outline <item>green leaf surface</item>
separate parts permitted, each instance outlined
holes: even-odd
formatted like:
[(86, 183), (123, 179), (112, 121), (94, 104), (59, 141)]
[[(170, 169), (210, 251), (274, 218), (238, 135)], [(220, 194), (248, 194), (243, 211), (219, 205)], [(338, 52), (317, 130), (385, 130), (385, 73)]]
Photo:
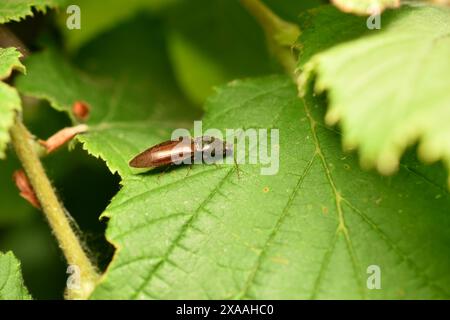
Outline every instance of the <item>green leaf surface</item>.
[(40, 11), (44, 11), (48, 8), (54, 8), (66, 4), (68, 0), (2, 0), (0, 3), (0, 23), (5, 23), (11, 21), (19, 21), (25, 17), (33, 15), (33, 9)]
[(21, 109), (21, 104), (19, 96), (16, 90), (3, 82), (1, 80), (8, 78), (15, 69), (21, 72), (25, 72), (25, 68), (20, 61), (21, 54), (14, 48), (0, 48), (0, 160), (5, 157), (5, 149), (7, 144), (10, 140), (9, 134), (9, 130), (14, 121), (15, 112)]
[[(363, 165), (369, 167), (375, 165), (383, 173), (391, 173), (398, 168), (399, 159), (408, 146), (419, 143), (419, 153), (422, 159), (430, 162), (442, 159), (450, 169), (450, 107), (450, 92), (448, 88), (450, 69), (450, 9), (445, 7), (418, 6), (414, 7), (405, 6), (402, 9), (386, 13), (382, 18), (382, 29), (378, 31), (369, 31), (366, 36), (334, 47), (324, 52), (316, 54), (304, 65), (306, 59), (301, 57), (299, 64), (303, 72), (299, 79), (301, 90), (306, 91), (307, 81), (312, 74), (317, 75), (315, 91), (328, 91), (330, 105), (326, 118), (328, 124), (334, 124), (339, 121), (343, 131), (343, 139), (345, 147), (350, 148), (358, 147)], [(316, 37), (327, 39), (323, 43), (306, 50), (306, 58), (319, 48), (331, 46), (332, 32), (326, 28), (316, 30)], [(316, 15), (321, 23), (332, 22), (339, 18), (339, 14), (334, 14), (325, 8), (325, 17), (320, 17), (320, 12)], [(307, 48), (313, 39), (312, 35), (304, 35), (303, 47)], [(361, 29), (357, 19), (352, 19), (355, 27)], [(352, 24), (350, 20), (343, 18), (348, 27)], [(349, 37), (356, 35), (359, 31)]]
[(30, 294), (24, 285), (19, 261), (15, 258), (11, 251), (5, 254), (0, 252), (0, 300), (30, 300), (31, 298)]
[[(225, 299), (244, 298), (448, 298), (450, 280), (447, 271), (450, 266), (447, 250), (450, 240), (448, 232), (450, 225), (450, 197), (446, 189), (432, 183), (408, 164), (403, 164), (398, 176), (386, 178), (360, 170), (354, 156), (342, 154), (338, 135), (320, 122), (323, 116), (317, 103), (309, 96), (302, 101), (298, 98), (295, 86), (285, 76), (234, 82), (222, 89), (208, 102), (204, 128), (280, 128), (280, 172), (272, 177), (260, 175), (261, 165), (240, 165), (241, 177), (237, 176), (234, 166), (195, 166), (186, 177), (187, 169), (174, 170), (161, 176), (157, 174), (137, 175), (129, 173), (122, 174), (124, 186), (103, 215), (110, 218), (106, 237), (119, 249), (113, 261), (93, 295), (94, 299), (117, 298), (156, 299), (175, 298)], [(134, 155), (134, 151), (148, 147), (147, 138), (142, 141), (133, 140), (128, 143), (111, 139), (110, 144), (99, 143), (93, 146), (96, 153), (102, 153), (117, 166), (126, 166), (124, 160)], [(367, 268), (371, 265), (379, 265), (382, 271), (382, 290), (370, 290), (366, 288)]]
[[(331, 5), (323, 5), (309, 10), (300, 14), (296, 21), (299, 25), (302, 32), (298, 40), (297, 45), (300, 49), (299, 60), (299, 66), (302, 71), (304, 64), (308, 62), (314, 55), (341, 43), (355, 39), (366, 34), (370, 34), (370, 30), (367, 29), (366, 22), (367, 18), (343, 13), (335, 7)], [(386, 13), (382, 16), (385, 17)]]
[(331, 0), (337, 7), (343, 11), (348, 12), (359, 14), (369, 14), (381, 12), (387, 8), (394, 8), (400, 6), (400, 0)]
[(25, 72), (25, 68), (20, 61), (21, 53), (14, 48), (0, 48), (0, 80), (7, 78), (11, 75), (12, 71), (15, 70)]

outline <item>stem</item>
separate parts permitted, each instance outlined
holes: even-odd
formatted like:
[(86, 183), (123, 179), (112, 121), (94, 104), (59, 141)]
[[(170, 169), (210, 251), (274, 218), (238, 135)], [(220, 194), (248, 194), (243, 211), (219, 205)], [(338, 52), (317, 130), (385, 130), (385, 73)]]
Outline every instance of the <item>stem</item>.
[(17, 116), (15, 125), (10, 130), (13, 145), (17, 155), (23, 166), (32, 186), (41, 205), (43, 211), (69, 265), (77, 266), (80, 274), (76, 275), (80, 278), (79, 287), (75, 290), (68, 290), (67, 298), (72, 299), (86, 299), (92, 291), (99, 276), (95, 268), (86, 254), (78, 238), (72, 228), (68, 219), (68, 215), (56, 195), (40, 161), (39, 157), (32, 144), (32, 136), (23, 124), (19, 116)]
[(270, 49), (288, 73), (294, 76), (296, 68), (296, 58), (293, 53), (295, 42), (300, 34), (300, 30), (297, 25), (283, 20), (272, 12), (268, 7), (259, 0), (240, 0), (242, 5), (252, 14), (264, 30), (268, 43)]

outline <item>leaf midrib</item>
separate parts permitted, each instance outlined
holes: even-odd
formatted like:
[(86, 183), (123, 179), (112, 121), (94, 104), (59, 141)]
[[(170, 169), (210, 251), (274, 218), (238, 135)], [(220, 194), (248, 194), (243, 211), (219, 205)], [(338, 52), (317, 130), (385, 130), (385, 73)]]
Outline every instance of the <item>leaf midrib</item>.
[(178, 234), (176, 238), (174, 239), (159, 263), (156, 264), (148, 274), (144, 281), (136, 291), (131, 297), (131, 299), (136, 299), (153, 277), (163, 265), (169, 261), (170, 256), (186, 233), (189, 229), (189, 228), (199, 215), (201, 211), (206, 205), (210, 201), (214, 198), (220, 188), (236, 169), (233, 166), (227, 173), (219, 182), (216, 186), (208, 196), (197, 208), (189, 219), (182, 225)]
[(268, 249), (276, 235), (279, 231), (285, 219), (288, 215), (289, 210), (293, 203), (301, 187), (306, 176), (308, 175), (316, 157), (315, 153), (306, 166), (296, 185), (289, 198), (287, 203), (283, 209), (277, 221), (263, 247), (258, 255), (258, 258), (248, 278), (244, 287), (240, 293), (236, 297), (236, 299), (243, 299), (248, 298), (248, 294), (251, 286), (257, 274)]
[[(308, 119), (312, 136), (316, 147), (315, 153), (320, 159), (334, 196), (338, 219), (339, 223), (337, 227), (335, 238), (341, 232), (344, 236), (351, 260), (356, 280), (359, 284), (358, 288), (362, 297), (365, 298), (365, 292), (362, 286), (362, 281), (361, 276), (358, 270), (361, 270), (360, 265), (353, 248), (348, 230), (345, 222), (343, 210), (341, 205), (342, 197), (337, 188), (321, 148), (320, 142), (317, 135), (316, 128), (317, 121), (313, 117), (304, 97), (301, 97), (306, 115)], [(318, 289), (321, 279), (323, 273), (322, 270), (329, 261), (329, 259), (335, 247), (335, 244), (331, 249), (326, 252), (322, 263), (321, 270), (317, 278), (315, 287)], [(315, 296), (314, 291), (312, 296)]]

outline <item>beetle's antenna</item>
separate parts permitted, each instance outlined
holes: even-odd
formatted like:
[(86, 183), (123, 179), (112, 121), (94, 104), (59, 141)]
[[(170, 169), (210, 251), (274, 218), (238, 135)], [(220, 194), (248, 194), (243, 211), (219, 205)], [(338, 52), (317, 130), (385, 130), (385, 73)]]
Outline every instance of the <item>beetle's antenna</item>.
[(160, 184), (160, 180), (163, 176), (171, 167), (171, 165), (167, 165), (164, 169), (163, 171), (158, 174), (157, 179), (158, 184)]

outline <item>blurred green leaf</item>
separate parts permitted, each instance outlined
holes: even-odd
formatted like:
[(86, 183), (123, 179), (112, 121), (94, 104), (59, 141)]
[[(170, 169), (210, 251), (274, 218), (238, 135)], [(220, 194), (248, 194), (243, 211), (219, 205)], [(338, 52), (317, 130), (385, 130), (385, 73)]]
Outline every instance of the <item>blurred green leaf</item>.
[[(425, 161), (434, 161), (442, 159), (450, 169), (450, 129), (449, 125), (450, 113), (450, 92), (448, 88), (450, 69), (449, 57), (450, 53), (450, 9), (426, 6), (406, 7), (383, 15), (383, 26), (381, 30), (370, 33), (365, 37), (337, 46), (314, 56), (303, 67), (304, 73), (299, 77), (304, 91), (309, 76), (317, 73), (316, 91), (327, 90), (330, 101), (330, 105), (326, 118), (329, 125), (339, 121), (343, 130), (344, 145), (348, 148), (358, 147), (363, 165), (368, 166), (376, 165), (380, 172), (391, 173), (398, 167), (399, 159), (409, 145), (419, 142), (419, 154)], [(315, 36), (304, 36), (303, 47), (315, 46), (314, 39), (320, 38), (323, 30), (325, 40), (332, 36), (327, 28), (314, 30)], [(340, 20), (341, 14), (331, 14), (325, 8), (326, 16), (330, 24)], [(301, 58), (300, 65), (306, 61)], [(325, 25), (324, 19), (318, 18)]]
[[(168, 55), (165, 35), (164, 22), (147, 14), (139, 14), (131, 20), (120, 24), (83, 46), (74, 59), (76, 64), (88, 73), (108, 79), (113, 79), (113, 83), (120, 83), (124, 92), (131, 90), (138, 96), (145, 98), (144, 104), (160, 104), (162, 109), (167, 105), (173, 106), (173, 109), (189, 109), (191, 106), (177, 84)], [(124, 57), (130, 57), (125, 64)], [(127, 95), (132, 95), (129, 91)], [(169, 109), (166, 114), (170, 113)]]
[(31, 296), (29, 295), (28, 291), (24, 285), (19, 262), (14, 256), (11, 251), (5, 254), (0, 252), (0, 300), (30, 300)]
[(20, 99), (18, 95), (16, 90), (8, 85), (0, 81), (0, 102), (1, 100), (0, 109), (0, 159), (3, 159), (5, 156), (5, 150), (6, 146), (10, 140), (9, 134), (9, 130), (14, 122), (15, 112), (21, 109)]
[(8, 85), (1, 81), (9, 77), (14, 70), (17, 70), (21, 72), (25, 72), (25, 68), (20, 61), (21, 54), (14, 48), (0, 48), (0, 123), (0, 159), (5, 158), (5, 149), (7, 144), (10, 140), (9, 131), (14, 122), (15, 113), (21, 109), (21, 102), (16, 90)]
[(205, 100), (213, 91), (213, 87), (241, 77), (246, 77), (273, 73), (279, 69), (275, 62), (273, 62), (267, 52), (265, 37), (259, 26), (240, 4), (238, 0), (197, 0), (183, 2), (171, 10), (169, 17), (168, 46), (170, 55), (177, 78), (183, 89), (193, 102), (202, 105)]
[[(105, 13), (105, 5), (92, 1), (79, 0), (75, 3), (81, 7), (83, 21), (81, 30), (68, 30), (65, 26), (65, 16), (60, 17), (61, 26), (71, 49), (83, 47), (86, 43), (99, 44), (98, 37), (105, 38), (103, 34), (116, 35), (120, 32), (107, 32), (112, 29), (117, 30), (123, 25), (127, 26), (139, 12), (151, 12), (169, 20), (167, 38), (170, 55), (178, 81), (192, 102), (201, 105), (206, 97), (212, 93), (212, 87), (239, 77), (271, 73), (279, 69), (267, 54), (265, 39), (259, 27), (240, 5), (238, 0), (208, 0), (186, 1), (177, 0), (163, 1), (151, 1), (135, 0), (125, 6), (119, 1), (108, 3), (108, 9)], [(306, 2), (282, 2), (268, 1), (269, 5), (282, 13), (292, 12), (294, 17), (303, 10), (319, 4), (320, 0), (311, 0)], [(137, 34), (131, 30), (125, 34), (139, 42), (147, 42), (150, 47), (153, 40), (151, 35), (147, 35), (138, 30)], [(132, 42), (111, 41), (110, 50), (131, 50), (127, 44)], [(229, 49), (234, 46), (240, 46), (240, 51)], [(153, 32), (152, 26), (147, 26), (146, 31)], [(136, 59), (130, 62), (141, 61)], [(186, 12), (192, 13), (186, 16)]]
[(66, 4), (68, 0), (2, 0), (0, 4), (0, 23), (5, 23), (11, 21), (19, 21), (25, 17), (34, 15), (32, 9), (34, 9), (45, 12), (47, 8), (54, 8)]
[[(134, 17), (137, 13), (145, 11), (150, 12), (157, 12), (183, 0), (128, 0), (125, 2), (121, 0), (95, 1), (89, 0), (75, 0), (70, 3), (79, 6), (81, 11), (81, 30), (69, 30), (66, 26), (66, 22), (68, 15), (62, 13), (59, 17), (59, 24), (64, 36), (66, 43), (70, 50), (76, 50), (94, 39), (98, 36), (116, 27), (122, 23)], [(116, 44), (117, 47), (124, 46), (119, 41)], [(146, 41), (144, 38), (140, 41)]]

